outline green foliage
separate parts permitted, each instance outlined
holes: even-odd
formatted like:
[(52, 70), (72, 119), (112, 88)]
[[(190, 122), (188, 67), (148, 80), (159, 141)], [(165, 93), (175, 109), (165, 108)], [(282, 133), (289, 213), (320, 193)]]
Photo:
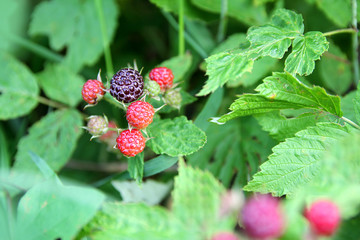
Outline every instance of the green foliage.
[[(50, 46), (55, 50), (60, 50), (67, 46), (67, 54), (64, 60), (64, 64), (70, 69), (77, 73), (84, 65), (92, 65), (98, 60), (103, 50), (100, 25), (94, 1), (90, 0), (83, 1), (77, 0), (53, 0), (48, 2), (43, 2), (38, 5), (33, 13), (29, 31), (30, 35), (36, 35), (43, 34), (49, 36)], [(118, 9), (113, 0), (103, 1), (103, 7), (105, 12), (106, 30), (106, 34), (110, 40), (113, 36), (116, 25), (116, 21), (118, 14)]]
[(43, 72), (39, 73), (37, 77), (40, 85), (48, 97), (55, 100), (68, 105), (74, 107), (79, 103), (81, 99), (81, 95), (79, 93), (79, 89), (81, 89), (84, 82), (84, 79), (80, 76), (74, 73), (70, 70), (64, 66), (60, 65), (48, 65)]
[(149, 141), (149, 147), (155, 152), (159, 154), (166, 154), (170, 156), (179, 156), (188, 155), (198, 150), (203, 147), (206, 142), (206, 136), (204, 132), (197, 127), (190, 121), (186, 119), (183, 115), (182, 117), (178, 117), (172, 120), (171, 119), (159, 120), (152, 124), (147, 128), (148, 133), (151, 138)]
[(261, 171), (254, 175), (254, 178), (243, 188), (247, 191), (253, 191), (265, 193), (270, 192), (276, 196), (280, 196), (293, 193), (300, 187), (314, 178), (318, 173), (320, 169), (322, 156), (327, 150), (332, 148), (338, 144), (343, 137), (348, 135), (350, 128), (346, 126), (345, 127), (332, 123), (320, 123), (313, 127), (310, 127), (297, 133), (294, 138), (288, 138), (285, 142), (281, 143), (273, 148), (273, 153), (265, 163), (261, 165)]
[(105, 204), (103, 208), (85, 229), (84, 236), (90, 236), (93, 240), (110, 239), (119, 239), (119, 236), (124, 239), (203, 239), (210, 236), (217, 231), (228, 231), (235, 225), (236, 219), (232, 217), (219, 219), (220, 196), (226, 191), (211, 174), (185, 166), (184, 162), (180, 162), (179, 174), (175, 181), (173, 196), (173, 207), (171, 212), (168, 211), (161, 207), (150, 207), (143, 204), (133, 204), (111, 203)]
[(52, 239), (60, 238), (65, 240), (72, 239), (80, 229), (80, 227), (88, 222), (94, 215), (97, 209), (104, 199), (104, 195), (96, 190), (88, 188), (71, 186), (64, 186), (52, 181), (47, 181), (37, 185), (32, 188), (21, 198), (17, 211), (17, 219), (15, 235), (15, 239), (27, 239), (31, 240)]
[(350, 23), (351, 19), (351, 0), (313, 0), (316, 4), (318, 8), (324, 12), (324, 13), (328, 18), (330, 20), (338, 26), (341, 27), (345, 27)]
[(33, 152), (45, 160), (46, 160), (48, 165), (55, 171), (59, 170), (68, 160), (75, 148), (77, 140), (81, 133), (80, 129), (82, 122), (80, 114), (74, 110), (59, 110), (49, 114), (40, 121), (33, 125), (29, 130), (29, 134), (21, 139), (19, 144), (19, 148), (15, 158), (16, 159), (14, 168), (18, 170), (29, 171), (36, 171), (37, 169), (30, 157), (29, 151)]
[(141, 183), (143, 177), (144, 171), (144, 156), (143, 152), (133, 157), (128, 159), (128, 171), (130, 175), (130, 177), (134, 179), (139, 183)]
[(30, 112), (36, 106), (38, 102), (37, 98), (39, 93), (39, 89), (36, 80), (34, 76), (25, 65), (24, 65), (11, 56), (11, 55), (0, 53), (0, 62), (1, 66), (0, 75), (0, 102), (1, 106), (0, 111), (0, 119), (5, 120), (22, 116)]

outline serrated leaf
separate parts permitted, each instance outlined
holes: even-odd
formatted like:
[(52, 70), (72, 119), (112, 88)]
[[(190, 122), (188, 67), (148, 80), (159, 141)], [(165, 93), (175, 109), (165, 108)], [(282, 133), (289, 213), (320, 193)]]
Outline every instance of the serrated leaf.
[(349, 88), (352, 82), (352, 78), (351, 65), (347, 58), (347, 56), (342, 52), (340, 48), (335, 45), (336, 44), (331, 43), (328, 51), (323, 55), (322, 59), (319, 63), (319, 67), (321, 76), (324, 83), (327, 88), (340, 95), (346, 92)]
[(49, 166), (55, 171), (59, 170), (68, 160), (76, 146), (76, 143), (81, 133), (82, 117), (76, 110), (72, 110), (60, 110), (50, 113), (32, 126), (29, 130), (29, 134), (22, 138), (19, 143), (18, 151), (15, 157), (14, 170), (33, 171), (39, 172), (36, 166), (28, 153), (30, 150), (46, 161)]
[(342, 113), (340, 105), (340, 97), (327, 94), (323, 88), (316, 86), (312, 88), (309, 87), (300, 82), (300, 81), (290, 74), (286, 73), (273, 73), (273, 76), (270, 76), (264, 79), (264, 83), (258, 86), (256, 89), (260, 94), (266, 97), (270, 98), (274, 100), (280, 100), (284, 101), (298, 105), (302, 105), (306, 108), (314, 109), (322, 111), (326, 111), (335, 115), (342, 118)]
[(143, 176), (144, 172), (144, 154), (142, 151), (141, 153), (136, 155), (135, 157), (129, 158), (128, 159), (128, 171), (130, 175), (130, 177), (134, 179), (137, 183), (141, 183), (142, 181)]
[(149, 146), (155, 153), (160, 154), (166, 154), (170, 156), (179, 156), (188, 155), (195, 152), (205, 145), (206, 141), (206, 136), (204, 132), (194, 125), (191, 121), (187, 120), (185, 116), (181, 116), (176, 118), (172, 120), (171, 119), (159, 120), (148, 126), (147, 131), (151, 139), (148, 142)]
[(122, 199), (122, 203), (138, 203), (142, 202), (147, 204), (151, 206), (159, 204), (166, 197), (170, 191), (172, 187), (172, 182), (165, 183), (159, 182), (150, 179), (145, 181), (140, 185), (134, 181), (113, 181), (111, 182), (115, 189), (120, 192)]
[(248, 41), (246, 38), (246, 34), (242, 33), (237, 33), (231, 35), (224, 41), (218, 45), (212, 50), (211, 55), (218, 53), (219, 53), (237, 48), (241, 48), (240, 47), (244, 49), (248, 47), (250, 43)]
[(315, 67), (315, 61), (319, 59), (322, 54), (328, 49), (329, 44), (326, 39), (323, 35), (323, 33), (319, 32), (311, 31), (313, 32), (308, 32), (303, 36), (296, 37), (293, 42), (292, 47), (293, 48), (291, 54), (287, 58), (285, 62), (285, 70), (289, 72), (289, 73), (303, 75), (308, 75), (312, 73)]
[(315, 126), (318, 122), (326, 120), (326, 115), (323, 113), (306, 113), (302, 114), (297, 117), (293, 118), (286, 118), (285, 116), (281, 115), (279, 111), (269, 112), (270, 113), (259, 114), (255, 115), (255, 117), (264, 130), (268, 132), (275, 139), (279, 141), (283, 141), (287, 138), (294, 137), (297, 132), (306, 128), (310, 126)]
[(214, 232), (221, 230), (231, 230), (234, 226), (236, 220), (231, 218), (227, 219), (223, 219), (219, 218), (221, 195), (225, 193), (225, 189), (210, 173), (201, 171), (201, 170), (186, 166), (184, 162), (180, 162), (179, 173), (175, 180), (174, 190), (172, 194), (173, 200), (172, 210), (174, 215), (181, 221), (187, 225), (187, 229), (191, 232), (199, 232), (204, 236), (204, 240), (210, 238)]
[[(101, 36), (101, 30), (97, 12), (94, 1), (90, 0), (53, 0), (51, 1), (42, 2), (36, 6), (32, 16), (32, 20), (30, 24), (29, 33), (32, 35), (43, 34), (48, 36), (50, 41), (50, 45), (54, 50), (59, 50), (66, 46), (67, 48), (67, 53), (63, 63), (77, 73), (84, 65), (90, 65), (95, 63), (103, 52), (103, 44)], [(103, 1), (103, 9), (106, 14), (104, 14), (106, 25), (106, 32), (108, 39), (111, 39), (115, 31), (117, 14), (118, 15), (117, 6), (113, 0)]]
[(290, 194), (306, 183), (312, 180), (318, 173), (320, 169), (320, 163), (322, 156), (326, 151), (340, 142), (341, 138), (348, 135), (350, 129), (334, 123), (320, 123), (314, 127), (310, 127), (297, 133), (295, 137), (287, 139), (283, 142), (273, 148), (273, 153), (265, 163), (260, 166), (261, 171), (254, 175), (254, 178), (243, 189), (247, 191), (253, 191), (265, 193), (269, 192), (276, 196), (281, 196), (285, 194)]
[(239, 117), (247, 116), (260, 113), (270, 112), (276, 110), (292, 108), (292, 109), (296, 109), (304, 107), (303, 105), (299, 104), (299, 105), (280, 100), (274, 100), (270, 98), (267, 98), (261, 95), (257, 94), (243, 94), (236, 100), (231, 104), (230, 108), (231, 112), (223, 115), (219, 118), (214, 118), (212, 122), (224, 123), (234, 118)]
[(46, 95), (50, 98), (68, 105), (73, 107), (77, 105), (81, 99), (81, 89), (84, 82), (84, 79), (80, 76), (76, 74), (66, 67), (61, 65), (47, 65), (44, 71), (37, 75), (38, 80), (40, 85), (44, 91)]
[(7, 54), (1, 53), (0, 56), (0, 106), (1, 104), (0, 113), (0, 120), (5, 120), (18, 117), (25, 115), (31, 111), (36, 106), (38, 102), (37, 100), (39, 92), (39, 89), (35, 78), (28, 68), (20, 62), (14, 58)]
[(169, 212), (165, 209), (157, 206), (151, 207), (144, 204), (132, 204), (112, 203), (110, 202), (105, 204), (102, 209), (93, 220), (85, 229), (86, 233), (85, 234), (95, 240), (117, 240), (121, 239), (142, 240), (146, 239), (151, 240), (171, 239), (178, 240), (189, 239), (200, 240), (200, 238), (187, 230), (188, 229)]
[(97, 190), (88, 188), (71, 186), (63, 186), (52, 181), (48, 181), (39, 184), (30, 189), (20, 200), (17, 211), (17, 229), (15, 239), (42, 240), (55, 239), (60, 238), (64, 240), (68, 240), (73, 239), (82, 226), (86, 224), (94, 215), (104, 199), (104, 195)]
[(237, 79), (241, 77), (245, 72), (250, 72), (252, 69), (254, 61), (242, 55), (244, 54), (244, 50), (241, 49), (228, 52), (224, 52), (217, 54), (211, 56), (205, 60), (207, 64), (207, 73), (206, 73), (209, 77), (202, 89), (197, 95), (199, 96), (203, 96), (215, 91), (218, 88), (223, 86), (227, 82), (231, 79)]
[(248, 30), (247, 34), (247, 38), (251, 44), (250, 48), (252, 53), (257, 54), (263, 56), (270, 56), (274, 58), (282, 58), (284, 54), (289, 48), (291, 43), (291, 39), (302, 35), (304, 28), (302, 16), (292, 11), (284, 9), (277, 9), (271, 19), (271, 23), (263, 26), (256, 27), (252, 27)]

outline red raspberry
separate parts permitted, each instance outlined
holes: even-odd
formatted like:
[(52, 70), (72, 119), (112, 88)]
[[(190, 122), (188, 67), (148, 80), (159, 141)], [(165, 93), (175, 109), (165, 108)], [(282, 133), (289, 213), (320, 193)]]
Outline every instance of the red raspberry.
[(248, 235), (255, 238), (262, 239), (275, 238), (279, 237), (282, 233), (284, 229), (284, 218), (280, 208), (280, 204), (279, 200), (275, 198), (270, 195), (255, 195), (246, 202), (242, 210), (242, 221), (245, 229)]
[(121, 153), (128, 157), (132, 157), (143, 151), (145, 147), (145, 143), (146, 141), (142, 134), (139, 130), (135, 129), (130, 130), (125, 130), (120, 133), (116, 140), (117, 144), (117, 148), (121, 151)]
[(95, 80), (87, 80), (83, 86), (82, 91), (82, 96), (85, 101), (90, 104), (95, 104), (102, 98), (105, 93), (104, 89), (105, 89), (103, 84), (101, 81)]
[(332, 201), (328, 200), (318, 200), (311, 205), (310, 208), (306, 210), (304, 215), (308, 220), (310, 224), (312, 230), (318, 235), (326, 236), (330, 236), (334, 234), (337, 229), (340, 222), (340, 214), (338, 208)]
[(152, 105), (146, 102), (141, 101), (138, 101), (131, 103), (128, 108), (126, 114), (126, 118), (129, 124), (134, 127), (141, 129), (146, 128), (151, 122), (152, 124), (154, 113), (154, 109)]
[(236, 240), (240, 239), (233, 233), (229, 232), (219, 232), (221, 233), (217, 233), (210, 239), (213, 240)]
[(157, 82), (160, 86), (161, 90), (163, 91), (167, 89), (172, 87), (174, 76), (171, 70), (171, 69), (164, 67), (159, 67), (152, 69), (149, 74), (150, 79)]

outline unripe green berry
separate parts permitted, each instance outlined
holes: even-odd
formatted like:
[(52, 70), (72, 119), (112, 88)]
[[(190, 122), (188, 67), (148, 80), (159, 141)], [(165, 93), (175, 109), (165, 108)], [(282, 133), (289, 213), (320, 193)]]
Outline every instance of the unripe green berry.
[(170, 89), (165, 92), (164, 97), (164, 102), (168, 105), (172, 107), (180, 109), (181, 104), (182, 100), (182, 97), (180, 93), (180, 89), (178, 88), (176, 89)]
[(106, 118), (99, 116), (91, 116), (88, 121), (86, 129), (88, 130), (90, 134), (94, 136), (98, 136), (102, 135), (106, 133), (108, 129), (108, 122)]
[(145, 86), (144, 87), (145, 91), (149, 94), (150, 97), (155, 97), (159, 95), (161, 90), (160, 87), (160, 86), (157, 82), (152, 80), (149, 80), (145, 82)]

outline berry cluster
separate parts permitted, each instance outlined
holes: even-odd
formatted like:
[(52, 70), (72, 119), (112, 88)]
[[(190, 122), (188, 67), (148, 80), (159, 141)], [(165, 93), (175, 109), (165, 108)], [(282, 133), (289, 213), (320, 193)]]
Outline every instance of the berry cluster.
[[(121, 102), (126, 109), (126, 118), (130, 129), (122, 130), (117, 128), (114, 122), (108, 122), (107, 117), (95, 116), (91, 116), (89, 120), (86, 128), (92, 136), (92, 138), (98, 137), (108, 144), (115, 141), (113, 140), (116, 133), (116, 146), (122, 154), (128, 157), (133, 157), (140, 153), (144, 150), (146, 140), (141, 131), (145, 129), (148, 125), (152, 123), (155, 110), (151, 104), (143, 100), (137, 100), (144, 95), (144, 85), (147, 95), (156, 98), (160, 93), (164, 94), (164, 102), (173, 107), (180, 107), (181, 100), (181, 96), (178, 89), (172, 89), (174, 76), (171, 70), (165, 67), (153, 68), (149, 75), (151, 80), (145, 83), (141, 74), (137, 69), (129, 68), (120, 69), (111, 79), (109, 89), (104, 88), (99, 71), (97, 80), (88, 80), (84, 85), (82, 91), (82, 98), (91, 106), (97, 104), (107, 92), (118, 101)], [(119, 136), (116, 132), (120, 132)]]

